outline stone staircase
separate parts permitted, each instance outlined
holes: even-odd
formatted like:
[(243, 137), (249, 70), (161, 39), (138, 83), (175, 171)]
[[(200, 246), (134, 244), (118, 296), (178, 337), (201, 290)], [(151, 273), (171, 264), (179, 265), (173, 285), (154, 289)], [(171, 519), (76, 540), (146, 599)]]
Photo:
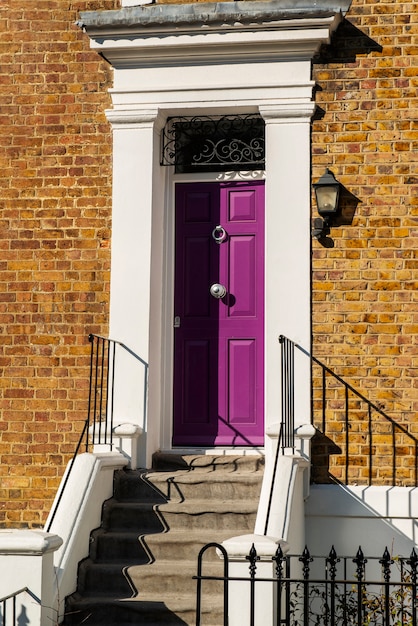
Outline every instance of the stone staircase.
[[(121, 626), (134, 623), (149, 626), (195, 626), (196, 585), (197, 557), (200, 549), (209, 542), (220, 542), (230, 537), (253, 532), (265, 460), (258, 456), (212, 456), (180, 455), (159, 453), (153, 456), (153, 470), (122, 470), (115, 473), (113, 498), (104, 503), (101, 528), (92, 532), (89, 557), (79, 564), (77, 591), (66, 600), (65, 625), (108, 626)], [(202, 625), (207, 626), (221, 626), (223, 622), (223, 606), (222, 585), (220, 581), (203, 581)], [(223, 576), (223, 565), (213, 549), (205, 554), (204, 574)]]

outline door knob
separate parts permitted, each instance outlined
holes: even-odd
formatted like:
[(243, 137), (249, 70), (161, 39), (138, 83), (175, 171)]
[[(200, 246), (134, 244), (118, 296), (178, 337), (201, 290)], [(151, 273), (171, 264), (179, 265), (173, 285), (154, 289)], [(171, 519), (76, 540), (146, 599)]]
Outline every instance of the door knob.
[(210, 293), (214, 298), (218, 299), (222, 299), (226, 294), (226, 288), (223, 284), (214, 283), (210, 288)]

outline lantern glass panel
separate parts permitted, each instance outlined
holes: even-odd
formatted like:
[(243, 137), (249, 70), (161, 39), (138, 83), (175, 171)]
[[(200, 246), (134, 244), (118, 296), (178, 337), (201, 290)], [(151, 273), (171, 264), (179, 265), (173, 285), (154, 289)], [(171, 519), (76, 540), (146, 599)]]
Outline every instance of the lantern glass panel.
[(334, 186), (327, 185), (325, 186), (319, 186), (315, 189), (318, 212), (320, 214), (328, 215), (336, 212), (338, 207), (338, 200), (339, 190), (338, 185)]

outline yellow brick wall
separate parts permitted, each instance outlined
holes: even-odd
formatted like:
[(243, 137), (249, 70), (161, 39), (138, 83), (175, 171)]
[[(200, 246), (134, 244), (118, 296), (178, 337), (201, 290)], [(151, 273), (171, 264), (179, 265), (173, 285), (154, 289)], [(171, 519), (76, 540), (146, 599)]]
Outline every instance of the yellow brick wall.
[[(107, 334), (109, 284), (111, 184), (111, 134), (103, 112), (110, 104), (111, 68), (89, 49), (89, 39), (74, 25), (80, 11), (118, 8), (117, 0), (1, 0), (0, 11), (0, 365), (0, 526), (42, 526), (66, 463), (75, 446), (85, 416), (88, 378), (88, 332)], [(313, 322), (314, 354), (418, 437), (417, 306), (418, 175), (417, 170), (417, 3), (401, 1), (354, 0), (347, 21), (335, 39), (337, 45), (323, 51), (313, 66), (318, 112), (313, 123), (313, 180), (329, 166), (349, 191), (360, 200), (351, 224), (332, 230), (333, 249), (313, 242)], [(329, 439), (319, 438), (317, 480), (328, 480), (328, 461), (332, 476), (344, 477), (343, 455), (334, 453), (345, 446), (344, 397), (336, 386), (327, 416)], [(369, 452), (363, 404), (358, 401), (350, 430), (357, 436), (350, 448), (352, 481), (364, 482), (367, 471), (363, 464)], [(383, 483), (391, 478), (387, 428), (382, 419), (373, 443), (377, 479)], [(402, 470), (405, 485), (413, 480), (414, 441), (399, 438), (397, 463)], [(320, 391), (315, 377), (316, 424), (320, 426)]]
[[(318, 86), (316, 100), (319, 108), (313, 125), (312, 144), (313, 180), (317, 180), (328, 166), (345, 188), (360, 200), (351, 223), (331, 230), (334, 247), (327, 248), (313, 240), (313, 354), (368, 397), (390, 417), (406, 426), (413, 438), (397, 433), (396, 484), (411, 484), (414, 480), (415, 439), (418, 435), (418, 149), (418, 3), (397, 0), (353, 0), (346, 24), (341, 27), (334, 41), (338, 46), (323, 51), (314, 65), (314, 77)], [(346, 432), (343, 391), (337, 384), (331, 391), (327, 414), (330, 429), (327, 440), (318, 438), (320, 455), (330, 452), (330, 474), (339, 479), (345, 476), (344, 452)], [(356, 402), (351, 411), (350, 436), (350, 481), (362, 483), (368, 480), (368, 455), (370, 451), (367, 429), (368, 416), (364, 403)], [(383, 417), (375, 414), (372, 418), (376, 434), (372, 442), (373, 476), (382, 484), (392, 481), (391, 427)], [(322, 425), (320, 381), (315, 368), (315, 391), (316, 425)], [(323, 458), (323, 469), (313, 474), (317, 480), (327, 480), (327, 459)]]
[(0, 5), (0, 433), (0, 526), (38, 526), (43, 524), (66, 462), (73, 451), (86, 413), (88, 374), (88, 332), (107, 333), (109, 282), (109, 251), (111, 175), (111, 134), (103, 112), (110, 104), (107, 91), (112, 75), (108, 65), (89, 49), (89, 39), (74, 25), (80, 10), (111, 9), (118, 5), (117, 0), (1, 0)]

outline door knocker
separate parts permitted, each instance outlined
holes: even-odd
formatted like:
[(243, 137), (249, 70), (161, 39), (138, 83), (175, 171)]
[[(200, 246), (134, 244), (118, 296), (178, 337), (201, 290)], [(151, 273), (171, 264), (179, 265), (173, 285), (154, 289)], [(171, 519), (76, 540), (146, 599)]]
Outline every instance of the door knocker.
[(220, 225), (219, 225), (214, 228), (212, 232), (212, 236), (216, 243), (220, 244), (227, 239), (227, 234), (224, 228)]

